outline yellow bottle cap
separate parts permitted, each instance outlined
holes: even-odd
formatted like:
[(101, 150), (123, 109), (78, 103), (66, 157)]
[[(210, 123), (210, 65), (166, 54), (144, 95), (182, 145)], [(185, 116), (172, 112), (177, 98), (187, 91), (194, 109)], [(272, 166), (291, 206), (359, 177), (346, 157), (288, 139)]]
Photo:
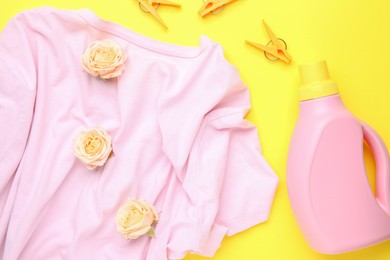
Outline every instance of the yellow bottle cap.
[(338, 90), (336, 83), (332, 80), (330, 78), (325, 59), (320, 61), (318, 61), (305, 64), (299, 66), (299, 70), (302, 84), (299, 90), (299, 99), (300, 101), (318, 98), (330, 95), (337, 94)]

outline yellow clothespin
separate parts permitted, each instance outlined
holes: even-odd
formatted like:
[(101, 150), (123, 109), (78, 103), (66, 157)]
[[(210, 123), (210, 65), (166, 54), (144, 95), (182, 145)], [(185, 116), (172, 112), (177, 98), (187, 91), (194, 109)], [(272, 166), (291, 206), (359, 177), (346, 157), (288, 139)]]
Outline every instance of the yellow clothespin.
[(218, 9), (231, 2), (236, 1), (234, 0), (205, 0), (203, 6), (199, 9), (198, 13), (203, 17), (208, 14), (212, 12), (214, 12)]
[(167, 25), (166, 25), (158, 14), (155, 8), (156, 6), (165, 5), (177, 7), (181, 7), (181, 5), (167, 0), (138, 0), (141, 9), (141, 11), (143, 6), (149, 13), (150, 13), (166, 28), (168, 28)]
[[(269, 41), (267, 45), (264, 45), (256, 43), (249, 41), (245, 41), (255, 47), (260, 49), (263, 50), (266, 57), (268, 59), (271, 61), (276, 61), (280, 59), (281, 60), (287, 63), (291, 62), (291, 57), (287, 51), (287, 46), (286, 42), (282, 39), (275, 36), (263, 19), (263, 21), (264, 25), (271, 40)], [(277, 59), (270, 59), (267, 55), (267, 53), (275, 57)], [(269, 46), (267, 46), (271, 43), (273, 43)]]

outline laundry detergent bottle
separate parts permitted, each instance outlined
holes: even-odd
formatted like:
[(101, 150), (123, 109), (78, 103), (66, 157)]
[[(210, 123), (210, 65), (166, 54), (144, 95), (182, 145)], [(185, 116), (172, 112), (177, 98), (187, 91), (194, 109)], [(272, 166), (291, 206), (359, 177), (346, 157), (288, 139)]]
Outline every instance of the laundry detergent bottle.
[[(337, 254), (355, 250), (377, 243), (390, 238), (390, 162), (388, 152), (384, 143), (375, 131), (365, 123), (355, 118), (345, 107), (339, 94), (335, 82), (330, 79), (325, 61), (320, 61), (299, 66), (302, 85), (299, 91), (299, 116), (292, 137), (289, 150), (287, 166), (287, 182), (288, 192), (293, 212), (297, 222), (306, 240), (315, 251), (326, 254)], [(369, 145), (374, 156), (376, 167), (376, 195), (372, 190), (369, 183), (364, 162), (363, 141)]]

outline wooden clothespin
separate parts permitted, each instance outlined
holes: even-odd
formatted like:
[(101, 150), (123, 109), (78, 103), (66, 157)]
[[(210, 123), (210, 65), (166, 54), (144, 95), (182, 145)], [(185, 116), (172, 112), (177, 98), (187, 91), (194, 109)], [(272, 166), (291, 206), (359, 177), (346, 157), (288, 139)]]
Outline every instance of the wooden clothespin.
[[(282, 39), (275, 36), (269, 27), (265, 22), (263, 19), (263, 23), (265, 27), (270, 38), (270, 42), (266, 45), (264, 45), (256, 43), (249, 41), (245, 41), (255, 47), (260, 49), (264, 51), (266, 58), (272, 61), (276, 61), (280, 59), (281, 60), (287, 63), (289, 63), (292, 59), (290, 55), (287, 51), (287, 46), (286, 42)], [(270, 59), (267, 55), (267, 53), (275, 57), (277, 59)]]
[(177, 3), (172, 2), (167, 0), (138, 0), (141, 10), (143, 6), (149, 13), (151, 13), (165, 28), (169, 28), (167, 26), (158, 14), (155, 8), (157, 6), (161, 5), (165, 5), (177, 7), (181, 7), (181, 5)]
[(205, 0), (203, 6), (199, 9), (198, 13), (203, 17), (208, 14), (212, 12), (214, 12), (218, 9), (231, 2), (236, 1), (234, 0)]

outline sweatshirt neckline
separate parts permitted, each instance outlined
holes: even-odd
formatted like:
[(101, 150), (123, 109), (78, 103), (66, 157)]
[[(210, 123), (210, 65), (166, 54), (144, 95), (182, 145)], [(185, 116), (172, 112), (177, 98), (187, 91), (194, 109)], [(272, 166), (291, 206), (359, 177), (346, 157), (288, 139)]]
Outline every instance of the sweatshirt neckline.
[(178, 45), (160, 41), (144, 36), (116, 23), (105, 20), (96, 15), (94, 12), (89, 9), (85, 8), (85, 9), (74, 10), (74, 12), (89, 24), (99, 30), (114, 34), (125, 40), (126, 40), (142, 48), (147, 49), (154, 52), (171, 56), (189, 58), (196, 57), (201, 54), (206, 47), (212, 43), (212, 42), (207, 36), (203, 35), (200, 38), (200, 46), (188, 46)]

